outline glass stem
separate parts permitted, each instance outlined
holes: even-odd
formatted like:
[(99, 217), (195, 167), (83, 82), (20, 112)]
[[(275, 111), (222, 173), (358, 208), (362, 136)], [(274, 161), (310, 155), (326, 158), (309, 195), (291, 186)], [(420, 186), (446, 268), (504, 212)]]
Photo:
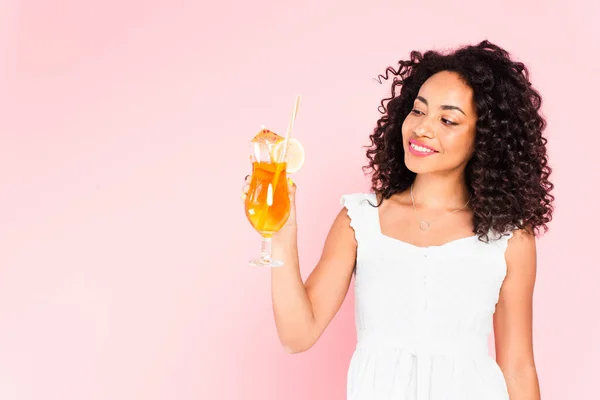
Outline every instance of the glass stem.
[(261, 257), (263, 262), (267, 264), (272, 262), (272, 242), (270, 237), (268, 238), (263, 237), (262, 239), (261, 248)]

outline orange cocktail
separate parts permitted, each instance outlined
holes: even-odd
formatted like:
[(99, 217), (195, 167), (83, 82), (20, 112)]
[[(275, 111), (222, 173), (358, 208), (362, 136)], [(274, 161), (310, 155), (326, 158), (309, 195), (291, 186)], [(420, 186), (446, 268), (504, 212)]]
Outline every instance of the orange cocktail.
[(304, 155), (303, 147), (297, 140), (288, 138), (287, 140), (273, 132), (263, 128), (250, 142), (251, 149), (252, 171), (251, 179), (245, 201), (245, 211), (247, 218), (256, 231), (262, 235), (261, 257), (250, 262), (254, 266), (259, 265), (272, 267), (283, 266), (283, 261), (271, 259), (271, 237), (284, 226), (290, 216), (290, 201), (288, 189), (288, 173), (298, 171), (303, 163)]
[(286, 163), (253, 162), (252, 167), (253, 171), (248, 193), (245, 202), (245, 211), (248, 219), (254, 228), (265, 238), (270, 238), (273, 234), (281, 229), (288, 219), (290, 212), (290, 201), (288, 191), (288, 186), (286, 172)]

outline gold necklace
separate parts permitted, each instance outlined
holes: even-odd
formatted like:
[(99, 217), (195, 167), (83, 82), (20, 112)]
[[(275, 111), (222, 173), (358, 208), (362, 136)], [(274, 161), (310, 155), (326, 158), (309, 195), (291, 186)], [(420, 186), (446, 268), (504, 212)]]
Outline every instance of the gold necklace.
[[(424, 220), (419, 220), (419, 225), (420, 229), (424, 231), (428, 231), (431, 227), (432, 222), (431, 222)], [(456, 210), (452, 212), (437, 219), (437, 221), (438, 221), (443, 218), (458, 212), (461, 211), (466, 208), (469, 203), (471, 199), (470, 197), (469, 199), (462, 208)], [(413, 195), (413, 185), (415, 184), (411, 184), (410, 189), (410, 194), (413, 207), (413, 209), (418, 216), (418, 210), (417, 212), (416, 207)]]

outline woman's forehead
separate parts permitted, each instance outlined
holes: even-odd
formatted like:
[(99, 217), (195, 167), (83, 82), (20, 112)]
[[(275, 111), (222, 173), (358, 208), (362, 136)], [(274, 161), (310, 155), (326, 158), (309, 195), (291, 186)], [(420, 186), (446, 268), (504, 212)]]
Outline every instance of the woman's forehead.
[(455, 105), (465, 105), (472, 103), (473, 95), (473, 89), (465, 83), (458, 73), (445, 71), (432, 75), (422, 86), (419, 91), (419, 95), (427, 100), (430, 105), (440, 105), (444, 104)]

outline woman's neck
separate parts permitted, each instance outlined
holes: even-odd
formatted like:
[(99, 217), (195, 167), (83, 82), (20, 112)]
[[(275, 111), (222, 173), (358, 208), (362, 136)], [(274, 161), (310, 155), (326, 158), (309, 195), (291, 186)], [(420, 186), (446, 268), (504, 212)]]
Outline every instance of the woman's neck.
[(469, 199), (469, 194), (465, 180), (464, 175), (450, 176), (444, 176), (433, 174), (418, 174), (415, 179), (413, 186), (413, 195), (415, 204), (424, 207), (432, 209), (458, 209), (464, 207)]

